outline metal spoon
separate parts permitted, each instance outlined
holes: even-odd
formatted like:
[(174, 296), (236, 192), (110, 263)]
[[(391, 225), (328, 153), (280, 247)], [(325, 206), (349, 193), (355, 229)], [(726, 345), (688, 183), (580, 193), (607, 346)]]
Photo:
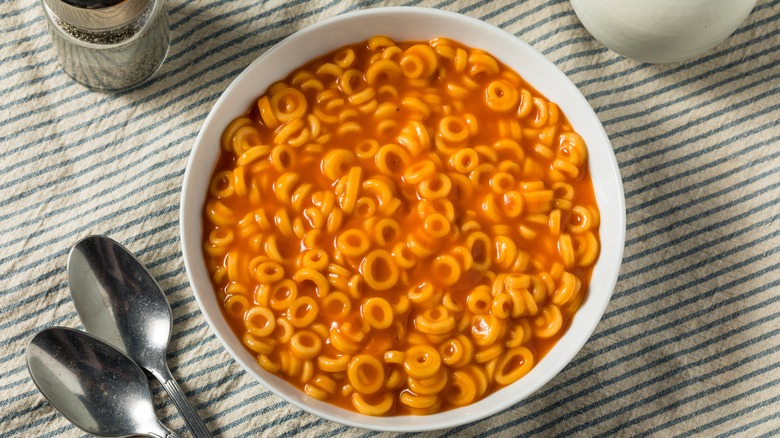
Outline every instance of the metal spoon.
[(26, 350), (27, 367), (34, 382), (49, 402), (74, 424), (90, 434), (112, 437), (123, 437), (133, 435), (142, 435), (161, 438), (178, 438), (179, 436), (162, 425), (156, 417), (147, 378), (142, 369), (125, 355), (105, 342), (84, 332), (62, 327), (53, 327), (41, 331), (35, 335)]
[(146, 269), (130, 252), (117, 242), (105, 236), (93, 235), (78, 241), (72, 249), (68, 258), (68, 271), (71, 293), (78, 313), (87, 331), (100, 337), (125, 353), (139, 365), (153, 375), (165, 389), (194, 435), (199, 438), (212, 436), (188, 400), (167, 367), (166, 357), (171, 328), (171, 310), (165, 295), (153, 277)]

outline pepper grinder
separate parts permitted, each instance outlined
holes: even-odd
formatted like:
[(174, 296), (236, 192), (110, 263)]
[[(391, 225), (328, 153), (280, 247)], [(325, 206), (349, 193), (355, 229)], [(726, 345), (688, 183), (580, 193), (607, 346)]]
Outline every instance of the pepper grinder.
[(166, 11), (165, 0), (41, 0), (58, 61), (63, 70), (76, 81), (94, 89), (115, 91), (128, 89), (138, 85), (153, 75), (163, 63), (169, 49), (169, 29)]

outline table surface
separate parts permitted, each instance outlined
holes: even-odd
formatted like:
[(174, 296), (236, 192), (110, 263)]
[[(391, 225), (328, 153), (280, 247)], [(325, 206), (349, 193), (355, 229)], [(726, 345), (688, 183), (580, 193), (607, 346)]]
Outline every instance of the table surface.
[[(534, 1), (411, 1), (407, 4), (460, 12), (498, 26), (530, 44), (563, 70), (590, 101), (611, 139), (625, 185), (628, 221), (624, 260), (614, 296), (594, 335), (568, 367), (531, 397), (500, 414), (465, 426), (424, 436), (718, 435), (769, 436), (780, 434), (780, 128), (780, 0), (761, 0), (735, 34), (709, 52), (684, 64), (648, 65), (625, 59), (596, 42), (581, 25), (567, 0)], [(168, 1), (172, 45), (165, 64), (151, 82), (126, 93), (97, 93), (74, 82), (58, 66), (38, 0), (0, 1), (0, 250), (0, 436), (84, 436), (46, 402), (30, 380), (23, 357), (27, 344), (37, 331), (52, 324), (81, 328), (68, 288), (65, 265), (68, 250), (79, 238), (93, 233), (108, 234), (134, 251), (163, 287), (175, 316), (168, 364), (215, 436), (373, 436), (379, 433), (346, 427), (318, 418), (288, 404), (251, 379), (223, 349), (198, 309), (184, 270), (179, 239), (178, 206), (185, 163), (198, 130), (214, 101), (243, 68), (282, 38), (306, 26), (347, 11), (399, 3), (375, 1)], [(154, 389), (157, 408), (164, 424), (188, 435), (182, 419), (159, 388)]]

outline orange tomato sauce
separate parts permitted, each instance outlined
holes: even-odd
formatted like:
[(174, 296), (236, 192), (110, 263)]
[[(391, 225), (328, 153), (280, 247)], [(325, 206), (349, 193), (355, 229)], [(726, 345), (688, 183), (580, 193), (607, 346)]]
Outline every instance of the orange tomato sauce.
[[(512, 374), (528, 360), (505, 356), (521, 347), (528, 350), (535, 365), (564, 334), (586, 294), (593, 267), (593, 237), (598, 243), (598, 208), (585, 157), (576, 157), (584, 147), (563, 113), (507, 67), (481, 51), (448, 40), (390, 43), (383, 39), (374, 39), (315, 58), (272, 87), (226, 130), (203, 211), (204, 257), (226, 318), (239, 339), (246, 339), (248, 326), (274, 324), (272, 334), (253, 338), (262, 345), (250, 351), (267, 359), (265, 365), (297, 387), (346, 409), (362, 411), (355, 403), (356, 386), (346, 371), (322, 372), (318, 359), (371, 355), (382, 361), (382, 369), (360, 368), (368, 380), (400, 373), (400, 383), (360, 396), (371, 406), (393, 397), (390, 410), (369, 412), (373, 415), (429, 414), (475, 401), (505, 386), (495, 375)], [(314, 281), (297, 281), (297, 297), (311, 297), (319, 306), (314, 328), (299, 327), (319, 334), (322, 345), (315, 357), (290, 352), (289, 334), (277, 318), (293, 320), (288, 308), (271, 309), (278, 323), (245, 320), (248, 308), (265, 305), (273, 285), (258, 280), (257, 263), (271, 261), (284, 269), (284, 279), (291, 279), (303, 268), (302, 256), (313, 249), (323, 250), (329, 263), (319, 271), (329, 282), (329, 295), (340, 291), (349, 298), (351, 311), (339, 312), (343, 302), (324, 303), (324, 293)], [(447, 342), (461, 334), (472, 341), (472, 357), (451, 367), (443, 362), (436, 375), (443, 383), (439, 392), (415, 394), (404, 364), (385, 360), (387, 351), (405, 355), (414, 344), (432, 345), (442, 357), (454, 352)], [(414, 263), (406, 268), (376, 262), (367, 275), (365, 255), (347, 257), (337, 251), (339, 236), (347, 230), (361, 230), (369, 236), (369, 250), (404, 251)], [(418, 179), (425, 179), (434, 191), (447, 192), (428, 175), (407, 174), (407, 169), (421, 162), (432, 163), (437, 175), (450, 175), (451, 189), (441, 198), (424, 200)], [(296, 121), (283, 119), (302, 105), (293, 98), (273, 100), (273, 94), (287, 88), (298, 89), (305, 99), (304, 127), (279, 142), (281, 131)], [(394, 308), (390, 327), (371, 327), (361, 310), (367, 299), (382, 298)], [(400, 67), (398, 78), (387, 75), (368, 85), (365, 72), (380, 59), (387, 59)], [(365, 182), (372, 178), (387, 182), (400, 205), (382, 212), (380, 196)], [(481, 307), (469, 307), (469, 295), (481, 286), (505, 300), (483, 312)], [(355, 350), (346, 353), (333, 345), (333, 331), (346, 327), (360, 332)], [(442, 314), (455, 320), (455, 327), (443, 333), (420, 332), (421, 317), (446, 319)], [(357, 197), (371, 200), (345, 206), (348, 174), (353, 167), (361, 168)], [(324, 156), (336, 148), (354, 154), (350, 162), (325, 170)], [(399, 280), (385, 291), (372, 289), (361, 276), (389, 279), (397, 267)], [(342, 209), (340, 224), (328, 230), (328, 217), (324, 192), (332, 192), (334, 209)], [(417, 45), (428, 46), (438, 56), (435, 67), (426, 66), (427, 50), (416, 60), (403, 62)], [(383, 233), (379, 244), (371, 231), (379, 218), (390, 218), (399, 226)], [(382, 163), (369, 150), (384, 145), (399, 145), (407, 155), (393, 150)], [(536, 289), (508, 286), (494, 277), (514, 273), (518, 285), (530, 278)], [(497, 110), (486, 103), (492, 92), (497, 100), (517, 98), (511, 110)], [(448, 254), (463, 267), (453, 284), (452, 268), (433, 261)], [(490, 244), (466, 246), (467, 237), (478, 230), (488, 235)], [(268, 146), (261, 157), (243, 166), (250, 148)], [(432, 286), (434, 302), (423, 302), (416, 294), (426, 285)], [(575, 256), (562, 255), (563, 235), (570, 236)], [(450, 223), (426, 226), (426, 219), (437, 212)], [(515, 249), (498, 250), (497, 235), (514, 243)], [(290, 296), (289, 290), (280, 288), (271, 299), (281, 303)], [(291, 187), (281, 187), (280, 178), (291, 173), (297, 175)], [(577, 291), (566, 291), (565, 279), (577, 278)], [(479, 336), (489, 336), (494, 324), (498, 339), (490, 344)], [(371, 87), (373, 98), (349, 98)], [(422, 245), (427, 256), (414, 255), (409, 246)], [(542, 317), (560, 311), (559, 325)], [(482, 177), (470, 161), (475, 157), (484, 168)], [(411, 77), (427, 68), (434, 70), (423, 79)], [(534, 99), (529, 112), (520, 114), (529, 96)], [(320, 382), (318, 376), (333, 380), (335, 390)], [(496, 173), (512, 176), (505, 187)], [(442, 126), (444, 117), (455, 117), (452, 126)], [(272, 115), (259, 102), (266, 95)], [(455, 153), (466, 148), (475, 152), (456, 157)], [(472, 382), (477, 382), (474, 398), (469, 400)], [(561, 327), (548, 337), (550, 323)], [(442, 130), (452, 129), (452, 138), (445, 139)], [(386, 316), (376, 309), (372, 321)], [(461, 158), (461, 173), (452, 163)], [(327, 117), (336, 117), (339, 122), (325, 123)], [(344, 79), (347, 70), (360, 73)], [(319, 114), (319, 128), (310, 120)], [(524, 341), (511, 340), (513, 336), (526, 336)], [(348, 124), (355, 130), (337, 131)], [(513, 259), (499, 262), (499, 254)], [(478, 384), (484, 376), (487, 388)], [(575, 163), (576, 173), (566, 162)], [(498, 80), (504, 85), (490, 88)]]

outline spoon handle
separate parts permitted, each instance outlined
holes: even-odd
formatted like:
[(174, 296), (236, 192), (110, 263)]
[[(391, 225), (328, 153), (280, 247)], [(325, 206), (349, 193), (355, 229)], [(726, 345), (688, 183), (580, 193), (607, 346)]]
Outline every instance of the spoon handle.
[(183, 417), (185, 422), (193, 434), (197, 438), (211, 438), (211, 434), (191, 404), (190, 404), (182, 390), (175, 380), (166, 364), (158, 370), (151, 370), (166, 391), (176, 407)]

